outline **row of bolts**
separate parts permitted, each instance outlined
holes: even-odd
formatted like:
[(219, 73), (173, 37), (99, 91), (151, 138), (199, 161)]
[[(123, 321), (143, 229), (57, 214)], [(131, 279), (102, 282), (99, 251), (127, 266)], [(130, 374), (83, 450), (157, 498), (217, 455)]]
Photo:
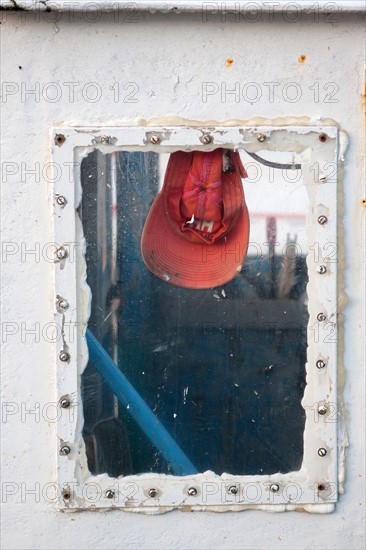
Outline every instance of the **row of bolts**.
[[(155, 498), (159, 495), (159, 491), (153, 487), (148, 490), (148, 494), (150, 498)], [(268, 489), (273, 493), (277, 493), (280, 489), (280, 485), (277, 483), (272, 483)], [(233, 495), (237, 495), (239, 493), (239, 489), (237, 485), (233, 485), (228, 488), (228, 492)], [(108, 489), (105, 493), (105, 497), (109, 499), (115, 498), (116, 494), (114, 490)], [(199, 493), (196, 487), (190, 487), (187, 491), (188, 496), (195, 496)], [(69, 490), (65, 489), (62, 493), (63, 499), (67, 500), (71, 498), (71, 494)], [(318, 491), (324, 490), (327, 487), (322, 483), (318, 483)]]
[[(200, 141), (205, 145), (212, 143), (213, 139), (209, 134), (205, 134), (201, 136)], [(160, 138), (159, 136), (154, 134), (150, 138), (150, 142), (155, 145), (160, 143)], [(258, 133), (256, 136), (258, 142), (263, 143), (266, 139), (266, 135), (262, 133)], [(328, 136), (324, 133), (320, 133), (318, 137), (321, 142), (325, 142)], [(109, 141), (108, 137), (106, 135), (105, 138)]]
[[(208, 134), (203, 134), (200, 138), (201, 143), (205, 145), (210, 145), (213, 141), (213, 137)], [(61, 146), (66, 141), (66, 137), (62, 134), (56, 134), (55, 141), (56, 145)], [(150, 136), (149, 140), (151, 144), (155, 145), (160, 144), (161, 140), (160, 135), (154, 134)], [(100, 141), (100, 143), (107, 144), (111, 143), (111, 137), (104, 135), (92, 142)], [(266, 140), (267, 136), (262, 133), (258, 133), (256, 136), (258, 142), (262, 143)], [(319, 141), (324, 142), (326, 141), (328, 136), (324, 133), (320, 133), (318, 137)]]
[[(150, 498), (155, 498), (159, 495), (159, 491), (153, 487), (148, 490), (148, 494)], [(115, 498), (116, 494), (114, 490), (108, 489), (105, 493), (105, 497), (109, 499)], [(194, 487), (190, 487), (187, 491), (188, 496), (195, 496), (198, 494), (198, 490)], [(228, 492), (234, 495), (238, 494), (239, 490), (237, 486), (233, 485), (228, 488)], [(274, 493), (278, 492), (280, 488), (279, 484), (275, 483), (270, 485), (270, 491)], [(71, 494), (69, 490), (65, 489), (62, 493), (63, 499), (67, 500), (71, 498)]]

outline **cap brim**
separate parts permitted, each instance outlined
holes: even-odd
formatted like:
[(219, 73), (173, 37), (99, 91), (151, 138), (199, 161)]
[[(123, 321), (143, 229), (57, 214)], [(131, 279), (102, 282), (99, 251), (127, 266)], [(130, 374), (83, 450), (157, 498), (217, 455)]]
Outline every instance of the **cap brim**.
[(185, 288), (194, 289), (204, 289), (216, 287), (225, 284), (234, 278), (240, 270), (246, 255), (249, 238), (249, 217), (245, 203), (243, 203), (242, 212), (230, 232), (212, 245), (192, 242), (182, 237), (173, 231), (167, 219), (163, 194), (159, 193), (154, 202), (148, 215), (141, 238), (141, 251), (144, 262), (150, 271), (163, 280), (171, 284)]

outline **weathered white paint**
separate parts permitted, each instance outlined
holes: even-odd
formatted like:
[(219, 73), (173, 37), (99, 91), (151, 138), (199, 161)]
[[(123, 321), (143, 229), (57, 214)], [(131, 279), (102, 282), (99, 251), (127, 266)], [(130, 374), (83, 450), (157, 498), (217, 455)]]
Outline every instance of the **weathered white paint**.
[[(152, 15), (139, 13), (138, 21), (128, 24), (121, 16), (105, 15), (94, 24), (84, 13), (52, 19), (56, 14), (42, 13), (38, 20), (31, 14), (5, 12), (2, 22), (2, 80), (13, 84), (2, 97), (2, 169), (3, 173), (2, 206), (3, 241), (7, 244), (2, 258), (3, 312), (2, 392), (3, 406), (2, 443), (2, 527), (4, 548), (223, 548), (363, 548), (364, 451), (363, 424), (364, 385), (363, 350), (364, 280), (363, 186), (364, 164), (364, 33), (362, 16), (341, 14), (336, 23), (303, 15), (296, 24), (278, 14), (276, 23), (265, 20), (251, 23), (243, 18), (238, 21), (204, 20), (198, 15)], [(350, 446), (347, 452), (345, 490), (333, 514), (291, 513), (270, 515), (262, 510), (218, 515), (211, 512), (187, 514), (178, 511), (156, 517), (108, 512), (64, 514), (51, 503), (56, 472), (56, 411), (49, 403), (57, 401), (54, 344), (46, 326), (54, 321), (53, 261), (47, 254), (47, 243), (52, 242), (52, 187), (46, 163), (50, 162), (49, 128), (56, 125), (92, 125), (159, 124), (163, 116), (168, 124), (182, 124), (194, 119), (196, 125), (211, 125), (215, 123), (272, 124), (274, 119), (301, 126), (304, 116), (316, 121), (333, 118), (350, 137), (339, 193), (339, 234), (338, 295), (340, 315), (339, 388), (344, 397), (339, 400), (340, 415), (346, 421)], [(256, 82), (263, 95), (255, 102), (249, 103), (246, 85)], [(218, 91), (201, 100), (203, 83), (215, 83)], [(90, 101), (92, 90), (90, 83), (96, 81), (102, 91), (98, 102)], [(291, 102), (289, 83), (300, 86), (301, 98)], [(239, 102), (229, 93), (238, 83), (240, 90)], [(270, 99), (266, 83), (279, 83)], [(51, 92), (61, 90), (63, 96), (53, 102)], [(335, 92), (332, 98), (338, 102), (323, 102), (329, 92)], [(74, 82), (74, 97), (69, 95), (69, 82)], [(36, 89), (34, 96), (26, 95), (26, 89)], [(137, 102), (128, 102), (132, 92)], [(341, 444), (346, 446), (346, 438), (341, 434)], [(25, 409), (35, 409), (35, 414), (28, 414)], [(60, 88), (46, 85), (55, 81)], [(33, 327), (35, 334), (25, 333)]]
[(328, 13), (333, 12), (363, 12), (365, 7), (363, 0), (339, 0), (335, 2), (324, 0), (312, 1), (314, 0), (301, 0), (301, 2), (290, 2), (286, 0), (228, 0), (224, 1), (188, 0), (139, 0), (132, 2), (125, 0), (100, 0), (96, 2), (73, 2), (66, 0), (19, 0), (1, 0), (0, 4), (9, 8), (17, 7), (21, 9), (30, 10), (73, 11), (83, 9), (83, 3), (85, 11), (113, 11), (118, 10), (131, 11), (135, 10), (157, 12), (195, 12), (206, 13), (233, 12), (238, 11), (243, 12), (254, 12), (258, 10), (264, 10), (270, 13), (280, 12), (284, 10), (289, 13), (301, 11), (309, 13), (320, 12)]

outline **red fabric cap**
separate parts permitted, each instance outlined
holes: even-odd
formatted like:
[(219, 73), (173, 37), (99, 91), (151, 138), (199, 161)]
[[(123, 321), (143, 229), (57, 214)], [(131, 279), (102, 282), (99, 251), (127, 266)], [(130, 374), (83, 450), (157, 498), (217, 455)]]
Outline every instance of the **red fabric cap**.
[(190, 153), (178, 151), (170, 156), (162, 189), (155, 199), (150, 210), (142, 233), (141, 246), (142, 258), (150, 271), (165, 281), (180, 287), (195, 289), (211, 288), (227, 283), (239, 272), (246, 255), (249, 238), (249, 219), (240, 177), (248, 177), (237, 152), (229, 151), (233, 171), (222, 172), (223, 148), (210, 152), (195, 151)]

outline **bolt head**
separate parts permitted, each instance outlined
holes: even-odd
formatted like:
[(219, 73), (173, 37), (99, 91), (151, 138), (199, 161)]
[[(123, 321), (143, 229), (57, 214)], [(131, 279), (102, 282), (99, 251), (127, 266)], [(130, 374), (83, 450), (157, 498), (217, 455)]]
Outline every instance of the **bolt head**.
[(66, 139), (65, 135), (61, 134), (56, 134), (55, 137), (55, 143), (57, 146), (61, 146), (66, 140)]
[(319, 313), (317, 316), (317, 320), (321, 322), (325, 321), (326, 319), (326, 315), (323, 313)]
[(65, 197), (60, 195), (58, 196), (57, 196), (56, 200), (57, 204), (61, 206), (65, 206), (67, 203), (67, 201)]
[(318, 414), (323, 416), (324, 415), (327, 413), (328, 409), (325, 405), (320, 405), (318, 408)]
[(259, 142), (263, 143), (266, 139), (266, 138), (265, 134), (261, 133), (259, 133), (258, 135), (257, 133), (257, 137), (256, 135), (258, 142)]
[(327, 224), (328, 218), (325, 216), (322, 215), (318, 217), (318, 220), (317, 220), (320, 225), (324, 225), (326, 222)]
[(280, 487), (278, 483), (274, 483), (270, 485), (270, 491), (274, 493), (277, 493), (279, 491)]
[(62, 496), (64, 500), (69, 500), (71, 498), (71, 494), (69, 490), (67, 489), (66, 489), (62, 491)]
[(102, 135), (100, 138), (100, 143), (106, 143), (106, 144), (110, 143), (110, 137), (105, 135)]
[(229, 487), (229, 491), (230, 493), (235, 495), (238, 494), (239, 490), (239, 488), (235, 485), (233, 485)]
[(67, 445), (63, 445), (60, 449), (59, 453), (61, 454), (59, 455), (65, 456), (69, 455), (71, 452), (71, 448)]
[(201, 142), (205, 145), (206, 145), (210, 144), (213, 140), (212, 136), (208, 135), (209, 134), (204, 134), (200, 139)]
[(160, 139), (158, 135), (152, 135), (150, 138), (150, 142), (153, 144), (158, 144), (160, 143)]
[(70, 355), (69, 353), (65, 351), (61, 351), (59, 355), (59, 359), (63, 362), (68, 362), (70, 359)]
[(317, 272), (320, 274), (325, 274), (327, 270), (327, 269), (325, 265), (319, 265), (317, 268)]
[(326, 365), (325, 361), (324, 361), (320, 359), (316, 362), (316, 367), (319, 369), (321, 369), (325, 367)]
[(66, 409), (70, 407), (71, 403), (70, 399), (66, 398), (61, 398), (60, 400), (60, 404), (61, 408)]
[(65, 310), (69, 308), (69, 304), (67, 300), (63, 300), (59, 301), (58, 305), (60, 309)]
[(61, 247), (56, 251), (56, 255), (59, 260), (65, 259), (68, 255), (68, 253), (66, 249), (62, 247)]
[(324, 133), (320, 133), (319, 136), (319, 141), (324, 142), (326, 141), (328, 136), (326, 136), (328, 135)]
[(197, 489), (195, 487), (191, 487), (187, 490), (187, 494), (190, 496), (196, 496), (197, 494)]
[(317, 452), (320, 457), (325, 457), (327, 454), (327, 449), (323, 448), (319, 448)]
[(106, 498), (111, 499), (113, 499), (115, 496), (115, 491), (111, 489), (108, 489), (105, 493)]
[(154, 498), (157, 496), (158, 492), (155, 488), (152, 488), (148, 490), (149, 497)]

